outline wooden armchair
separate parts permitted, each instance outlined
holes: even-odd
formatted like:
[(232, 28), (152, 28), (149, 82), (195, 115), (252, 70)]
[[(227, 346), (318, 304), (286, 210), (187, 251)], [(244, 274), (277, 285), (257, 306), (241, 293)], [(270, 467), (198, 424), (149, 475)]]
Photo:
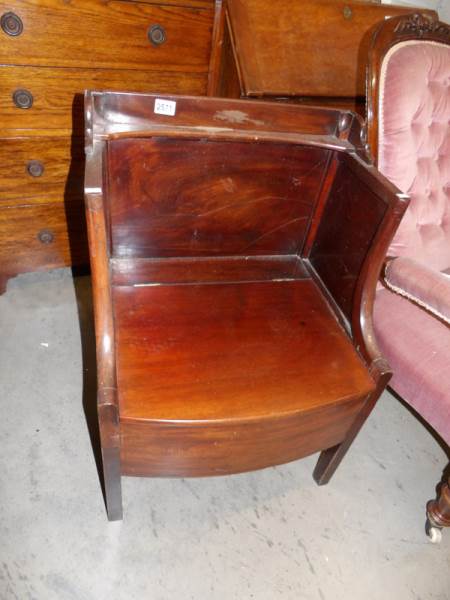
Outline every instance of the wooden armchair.
[(194, 476), (219, 475), (257, 469), (290, 461), (322, 450), (313, 476), (320, 485), (329, 480), (391, 375), (375, 344), (372, 326), (372, 309), (375, 287), (386, 251), (408, 201), (365, 160), (360, 144), (360, 123), (352, 113), (259, 102), (205, 98), (89, 92), (86, 96), (86, 167), (85, 194), (93, 284), (98, 366), (98, 406), (108, 518), (122, 519), (121, 476)]
[[(381, 23), (374, 36), (369, 58), (368, 83), (368, 141), (378, 168), (395, 184), (411, 197), (411, 203), (389, 249), (390, 260), (384, 278), (385, 288), (378, 291), (375, 306), (375, 328), (377, 339), (394, 372), (390, 386), (431, 425), (446, 443), (450, 445), (450, 378), (448, 372), (450, 349), (450, 277), (450, 247), (450, 26), (430, 15), (418, 13), (391, 19)], [(442, 484), (438, 501), (431, 501), (428, 506), (429, 532), (432, 541), (440, 541), (440, 528), (450, 525), (450, 490), (448, 484)]]

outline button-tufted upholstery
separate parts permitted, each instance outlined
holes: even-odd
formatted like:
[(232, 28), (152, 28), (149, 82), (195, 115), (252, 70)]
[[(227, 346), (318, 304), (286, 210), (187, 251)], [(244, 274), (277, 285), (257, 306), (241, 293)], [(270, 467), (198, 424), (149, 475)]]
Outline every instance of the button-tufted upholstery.
[[(426, 40), (411, 40), (397, 43), (386, 54), (381, 65), (378, 112), (378, 166), (381, 172), (412, 198), (390, 248), (389, 255), (411, 258), (425, 266), (420, 277), (416, 268), (411, 285), (401, 283), (406, 296), (422, 284), (429, 286), (434, 274), (425, 271), (448, 271), (450, 267), (450, 45)], [(374, 326), (381, 352), (386, 356), (393, 371), (391, 386), (429, 422), (446, 441), (450, 443), (450, 379), (448, 366), (450, 354), (450, 327), (411, 300), (386, 289), (378, 290), (374, 313)], [(422, 292), (429, 301), (430, 290)]]
[(389, 254), (393, 256), (407, 256), (440, 271), (450, 269), (450, 46), (432, 41), (414, 40), (396, 44), (386, 54), (381, 68), (378, 125), (379, 129), (378, 168), (404, 192), (410, 194), (411, 202), (391, 246)]

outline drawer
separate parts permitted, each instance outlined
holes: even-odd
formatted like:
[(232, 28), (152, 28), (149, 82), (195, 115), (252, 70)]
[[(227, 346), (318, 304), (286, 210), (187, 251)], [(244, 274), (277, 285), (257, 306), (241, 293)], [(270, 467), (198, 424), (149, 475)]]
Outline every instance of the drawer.
[[(208, 69), (214, 11), (210, 8), (205, 9), (154, 5), (140, 2), (87, 0), (16, 0), (12, 2), (0, 2), (0, 16), (12, 11), (20, 21), (15, 25), (10, 20), (10, 30), (19, 35), (8, 35), (1, 31), (0, 64), (14, 64), (95, 68), (146, 69), (204, 72)], [(158, 29), (151, 34), (151, 28), (157, 26), (165, 31)], [(153, 35), (154, 43), (149, 40), (149, 35)]]
[(26, 206), (18, 208), (6, 208), (0, 209), (0, 275), (17, 273), (64, 266), (88, 264), (88, 253), (84, 209), (83, 204), (76, 202), (71, 203), (53, 203), (45, 205)]
[(75, 199), (82, 203), (83, 199), (84, 157), (83, 138), (72, 139), (68, 137), (25, 137), (14, 139), (0, 139), (0, 208), (13, 205), (69, 200)]
[[(207, 75), (197, 74), (147, 71), (88, 69), (21, 67), (2, 66), (0, 70), (0, 119), (2, 128), (73, 129), (76, 134), (83, 138), (83, 93), (85, 89), (121, 91), (174, 93), (200, 95), (205, 94)], [(29, 91), (30, 108), (18, 108), (14, 101), (13, 96), (16, 89)]]

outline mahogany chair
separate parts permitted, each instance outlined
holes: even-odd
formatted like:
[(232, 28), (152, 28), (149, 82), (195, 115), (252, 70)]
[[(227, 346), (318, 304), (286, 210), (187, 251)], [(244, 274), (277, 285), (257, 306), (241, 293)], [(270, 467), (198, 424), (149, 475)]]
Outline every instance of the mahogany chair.
[(372, 325), (372, 309), (376, 284), (387, 248), (408, 201), (366, 161), (360, 142), (360, 121), (350, 112), (257, 102), (204, 98), (89, 92), (86, 96), (86, 167), (85, 194), (93, 284), (98, 370), (98, 406), (108, 518), (122, 519), (121, 476), (197, 476), (229, 474), (272, 466), (322, 450), (313, 476), (319, 484), (327, 483), (386, 385), (391, 373), (375, 344)]
[[(450, 26), (427, 14), (413, 14), (388, 20), (380, 24), (374, 36), (369, 58), (368, 83), (368, 142), (379, 170), (404, 192), (410, 195), (411, 203), (389, 249), (389, 255), (396, 258), (388, 262), (384, 278), (385, 288), (378, 291), (375, 306), (375, 329), (378, 342), (394, 373), (389, 385), (430, 424), (446, 443), (450, 445), (450, 381), (448, 365), (450, 354), (450, 278), (444, 274), (450, 274)], [(445, 483), (441, 486), (439, 499), (428, 504), (428, 530), (432, 541), (440, 541), (440, 528), (450, 525), (450, 489)]]

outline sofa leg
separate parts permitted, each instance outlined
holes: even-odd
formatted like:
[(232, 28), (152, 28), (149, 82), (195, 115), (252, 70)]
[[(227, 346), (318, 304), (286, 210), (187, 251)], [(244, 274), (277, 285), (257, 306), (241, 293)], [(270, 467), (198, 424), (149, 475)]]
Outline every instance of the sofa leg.
[(110, 521), (122, 520), (123, 516), (122, 501), (121, 479), (120, 460), (120, 452), (119, 448), (102, 448), (103, 471), (105, 500), (108, 519)]
[(450, 477), (447, 482), (442, 484), (439, 493), (438, 498), (427, 503), (427, 533), (430, 539), (434, 543), (439, 543), (441, 539), (441, 529), (445, 527), (450, 527)]

